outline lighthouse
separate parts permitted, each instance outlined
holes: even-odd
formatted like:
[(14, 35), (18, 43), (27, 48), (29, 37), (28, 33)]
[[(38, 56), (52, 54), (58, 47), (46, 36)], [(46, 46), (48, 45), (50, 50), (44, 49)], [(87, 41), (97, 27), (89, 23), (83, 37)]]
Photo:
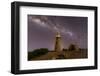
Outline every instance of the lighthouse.
[(55, 51), (58, 52), (62, 51), (61, 41), (61, 37), (60, 32), (57, 31), (56, 35), (55, 44)]

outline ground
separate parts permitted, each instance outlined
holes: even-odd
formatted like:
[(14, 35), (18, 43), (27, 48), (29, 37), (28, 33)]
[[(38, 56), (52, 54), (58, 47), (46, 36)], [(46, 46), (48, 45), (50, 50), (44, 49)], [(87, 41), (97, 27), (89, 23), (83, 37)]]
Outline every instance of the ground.
[(78, 50), (66, 51), (58, 51), (60, 52), (53, 51), (49, 51), (49, 52), (45, 54), (31, 59), (32, 60), (49, 60), (62, 59), (75, 59), (84, 58), (88, 58), (88, 55), (86, 54), (88, 54), (86, 49), (82, 50)]

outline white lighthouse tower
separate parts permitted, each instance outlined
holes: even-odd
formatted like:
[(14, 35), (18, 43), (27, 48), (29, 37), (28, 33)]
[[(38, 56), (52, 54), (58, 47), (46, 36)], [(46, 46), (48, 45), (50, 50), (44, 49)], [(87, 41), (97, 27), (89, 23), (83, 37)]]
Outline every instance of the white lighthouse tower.
[(60, 32), (57, 31), (56, 35), (55, 46), (55, 51), (58, 52), (62, 51), (61, 41), (61, 37)]

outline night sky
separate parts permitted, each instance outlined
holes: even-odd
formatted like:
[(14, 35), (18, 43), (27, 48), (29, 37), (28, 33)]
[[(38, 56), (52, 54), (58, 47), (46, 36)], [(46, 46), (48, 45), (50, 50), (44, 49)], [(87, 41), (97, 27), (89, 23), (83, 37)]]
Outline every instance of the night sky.
[(88, 19), (87, 17), (82, 17), (66, 16), (51, 16), (35, 15), (29, 15), (27, 16), (28, 18), (28, 51), (33, 51), (35, 49), (44, 48), (48, 48), (50, 50), (54, 50), (55, 38), (56, 32), (59, 31), (61, 35), (61, 39), (63, 48), (68, 48), (70, 44), (74, 44), (73, 43), (77, 45), (80, 48), (87, 48), (88, 32), (88, 27), (87, 23)]

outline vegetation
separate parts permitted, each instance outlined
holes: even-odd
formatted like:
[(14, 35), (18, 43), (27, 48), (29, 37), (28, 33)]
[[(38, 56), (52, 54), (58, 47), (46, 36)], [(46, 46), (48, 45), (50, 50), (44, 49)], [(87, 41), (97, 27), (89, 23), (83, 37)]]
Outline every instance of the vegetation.
[(31, 52), (28, 52), (28, 60), (31, 60), (33, 58), (38, 57), (47, 53), (48, 53), (49, 50), (46, 48), (39, 48), (41, 49), (36, 49)]
[(63, 48), (63, 51), (68, 51), (68, 49)]

